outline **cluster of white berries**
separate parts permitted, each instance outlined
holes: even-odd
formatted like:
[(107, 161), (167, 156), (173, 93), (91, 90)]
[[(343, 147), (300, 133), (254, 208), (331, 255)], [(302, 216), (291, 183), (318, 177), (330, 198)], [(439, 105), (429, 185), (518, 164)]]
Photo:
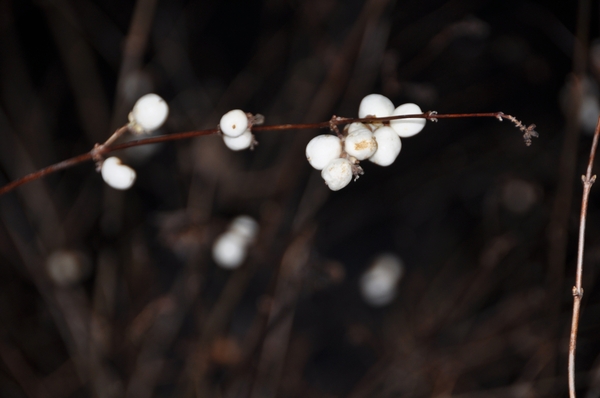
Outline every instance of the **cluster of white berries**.
[(395, 298), (397, 291), (397, 287), (404, 273), (404, 267), (400, 258), (393, 254), (383, 254), (377, 257), (367, 271), (360, 277), (360, 289), (363, 299), (369, 304), (377, 307), (389, 304)]
[[(343, 136), (321, 135), (311, 139), (306, 148), (306, 155), (309, 162), (315, 169), (322, 170), (321, 175), (330, 189), (336, 191), (348, 185), (353, 177), (357, 178), (362, 172), (359, 162), (366, 159), (381, 166), (387, 166), (393, 163), (402, 148), (400, 137), (410, 137), (421, 131), (427, 121), (423, 118), (410, 118), (377, 123), (354, 123), (345, 127)], [(257, 143), (251, 130), (253, 124), (260, 124), (263, 120), (261, 115), (254, 116), (239, 109), (233, 109), (220, 118), (219, 129), (223, 135), (224, 142), (229, 149), (236, 151), (251, 148)], [(155, 94), (146, 94), (138, 100), (129, 114), (128, 130), (136, 134), (149, 133), (161, 127), (169, 114), (169, 107), (161, 97)], [(361, 101), (359, 108), (359, 118), (397, 116), (423, 113), (417, 105), (410, 103), (395, 108), (392, 102), (386, 97), (378, 94), (370, 94)], [(102, 162), (100, 170), (104, 181), (111, 187), (121, 190), (129, 189), (136, 180), (136, 171), (124, 164), (116, 157), (110, 157)]]
[(258, 233), (259, 227), (258, 223), (252, 218), (248, 216), (237, 216), (231, 223), (228, 229), (216, 239), (213, 245), (212, 252), (214, 261), (221, 267), (227, 269), (234, 269), (239, 267), (245, 260), (249, 246), (253, 243)]
[(235, 109), (224, 114), (220, 120), (219, 128), (223, 134), (223, 139), (226, 146), (233, 151), (238, 151), (250, 148), (255, 144), (254, 136), (251, 131), (252, 124), (250, 120), (251, 116), (239, 109)]
[[(169, 113), (169, 108), (167, 103), (161, 97), (156, 94), (151, 93), (145, 95), (138, 99), (129, 115), (129, 119), (128, 130), (135, 134), (150, 133), (161, 127), (164, 123)], [(102, 176), (105, 182), (114, 189), (123, 190), (129, 189), (135, 181), (136, 177), (136, 172), (131, 167), (124, 165), (118, 157), (109, 157), (103, 161), (100, 170)]]
[[(318, 170), (322, 170), (321, 175), (330, 190), (337, 191), (348, 185), (352, 178), (362, 174), (359, 162), (366, 159), (380, 166), (388, 166), (394, 162), (400, 152), (402, 144), (400, 138), (411, 137), (422, 130), (426, 122), (425, 118), (410, 118), (390, 121), (389, 123), (353, 123), (347, 126), (342, 137), (326, 134), (315, 137), (309, 142), (306, 148), (306, 156), (311, 166)], [(395, 108), (391, 100), (381, 94), (370, 94), (363, 98), (359, 107), (359, 118), (396, 116), (418, 114), (423, 113), (418, 105), (410, 103), (404, 104)]]

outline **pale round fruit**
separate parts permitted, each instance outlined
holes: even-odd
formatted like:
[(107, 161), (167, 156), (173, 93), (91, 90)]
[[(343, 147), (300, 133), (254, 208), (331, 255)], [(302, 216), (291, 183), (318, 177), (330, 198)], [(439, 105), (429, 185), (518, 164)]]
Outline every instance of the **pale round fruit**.
[(348, 124), (347, 133), (349, 134), (357, 130), (363, 129), (367, 129), (371, 130), (368, 126), (368, 125), (358, 122), (356, 122), (349, 125)]
[(353, 174), (351, 161), (343, 158), (339, 158), (331, 161), (322, 171), (321, 175), (328, 187), (333, 191), (337, 191), (348, 185), (352, 179)]
[(52, 281), (59, 286), (67, 286), (76, 284), (80, 282), (86, 277), (88, 276), (91, 266), (88, 257), (81, 252), (72, 250), (56, 250), (49, 255), (46, 260), (46, 270)]
[(231, 223), (229, 230), (239, 235), (244, 238), (247, 243), (251, 243), (255, 238), (257, 234), (259, 229), (259, 225), (256, 220), (249, 216), (242, 215), (235, 218)]
[(401, 260), (395, 254), (383, 254), (374, 260), (371, 266), (360, 278), (360, 289), (364, 300), (369, 304), (373, 306), (382, 306), (390, 303), (396, 295), (398, 284), (404, 272), (404, 267)]
[(373, 133), (374, 137), (377, 142), (377, 151), (368, 159), (372, 162), (381, 166), (389, 166), (394, 162), (401, 150), (401, 140), (395, 131), (389, 127), (385, 126), (379, 128)]
[(384, 96), (379, 94), (370, 94), (363, 98), (359, 106), (359, 118), (366, 118), (367, 116), (384, 117), (391, 116), (394, 110), (394, 106), (391, 100)]
[(238, 136), (234, 137), (223, 135), (224, 142), (228, 148), (234, 151), (238, 151), (246, 149), (250, 147), (254, 141), (254, 136), (249, 129), (244, 132), (244, 133)]
[[(426, 119), (422, 118), (410, 118), (406, 119), (390, 120), (390, 125), (399, 136), (400, 137), (404, 138), (413, 136), (417, 134), (422, 130), (426, 123)], [(393, 112), (393, 116), (402, 115), (414, 115), (423, 113), (419, 106), (413, 103), (406, 103), (396, 108)]]
[(357, 129), (352, 132), (345, 138), (344, 147), (347, 154), (354, 157), (358, 160), (363, 160), (372, 156), (377, 151), (377, 143), (372, 133), (369, 129), (366, 128), (362, 129)]
[(129, 189), (135, 181), (136, 177), (136, 172), (131, 168), (122, 164), (120, 159), (116, 157), (109, 157), (103, 161), (101, 168), (101, 174), (105, 182), (114, 189), (123, 190)]
[(325, 134), (314, 137), (307, 145), (306, 150), (306, 156), (308, 161), (312, 167), (318, 170), (322, 170), (329, 162), (340, 157), (341, 156), (342, 148), (341, 140), (336, 136), (328, 134)]
[(247, 130), (249, 122), (247, 116), (245, 112), (239, 109), (235, 109), (230, 111), (223, 115), (220, 121), (219, 126), (223, 134), (227, 136), (235, 138), (243, 134)]
[(134, 126), (138, 126), (133, 130), (140, 130), (148, 132), (156, 130), (162, 126), (169, 114), (169, 108), (167, 103), (161, 97), (156, 94), (151, 93), (143, 96), (137, 100), (130, 115), (130, 118)]
[(221, 267), (227, 269), (234, 269), (239, 267), (245, 260), (247, 253), (247, 242), (242, 236), (234, 232), (228, 231), (218, 237), (213, 245), (212, 252), (214, 261)]

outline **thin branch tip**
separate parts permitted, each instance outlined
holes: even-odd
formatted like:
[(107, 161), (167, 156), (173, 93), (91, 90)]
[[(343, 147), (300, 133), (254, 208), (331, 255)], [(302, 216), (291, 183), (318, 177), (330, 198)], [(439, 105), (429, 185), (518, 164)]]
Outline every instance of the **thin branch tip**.
[(510, 120), (523, 134), (523, 138), (525, 142), (526, 146), (531, 146), (532, 142), (532, 138), (539, 138), (539, 132), (535, 131), (536, 125), (532, 124), (526, 127), (522, 122), (511, 115), (506, 115), (500, 111), (497, 116), (500, 118), (504, 118)]

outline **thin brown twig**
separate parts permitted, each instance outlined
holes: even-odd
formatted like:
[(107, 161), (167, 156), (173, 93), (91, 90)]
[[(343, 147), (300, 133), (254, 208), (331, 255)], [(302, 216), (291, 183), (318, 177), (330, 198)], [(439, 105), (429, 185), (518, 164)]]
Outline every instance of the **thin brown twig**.
[[(118, 138), (127, 130), (128, 125), (118, 128), (104, 144), (97, 145), (89, 152), (60, 162), (31, 173), (1, 187), (0, 192), (1, 196), (24, 184), (37, 180), (45, 176), (90, 160), (97, 161), (107, 154), (116, 151), (138, 146), (179, 140), (219, 133), (219, 128), (178, 133), (131, 141), (116, 145), (112, 145), (113, 137)], [(511, 115), (507, 115), (502, 112), (455, 114), (438, 114), (432, 110), (422, 114), (404, 115), (376, 118), (377, 117), (357, 118), (334, 117), (326, 122), (302, 124), (286, 124), (266, 126), (253, 126), (252, 131), (270, 131), (316, 129), (323, 129), (358, 122), (368, 123), (373, 122), (387, 122), (393, 120), (412, 118), (424, 118), (435, 122), (440, 119), (493, 117), (501, 121), (506, 119), (512, 122), (524, 133), (523, 137), (527, 146), (531, 145), (531, 137), (537, 137), (538, 133), (534, 130), (535, 125), (526, 126)]]
[(592, 175), (592, 169), (600, 133), (600, 117), (599, 119), (596, 128), (590, 153), (586, 175), (582, 175), (583, 191), (582, 202), (580, 216), (580, 222), (578, 243), (577, 264), (575, 285), (572, 290), (574, 299), (571, 330), (570, 337), (568, 365), (569, 393), (571, 398), (576, 398), (575, 385), (575, 356), (581, 300), (583, 295), (582, 280), (583, 260), (585, 232), (587, 212), (589, 193), (596, 179), (596, 175)]
[(119, 128), (102, 144), (96, 144), (90, 152), (94, 161), (99, 161), (102, 159), (101, 155), (104, 148), (108, 147), (112, 144), (129, 130), (129, 125), (126, 125)]

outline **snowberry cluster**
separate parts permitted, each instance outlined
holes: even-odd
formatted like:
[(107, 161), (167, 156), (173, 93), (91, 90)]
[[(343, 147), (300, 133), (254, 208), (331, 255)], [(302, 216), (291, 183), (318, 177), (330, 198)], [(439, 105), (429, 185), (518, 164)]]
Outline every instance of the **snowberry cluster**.
[(251, 148), (255, 142), (254, 137), (251, 131), (251, 116), (239, 109), (235, 109), (230, 111), (223, 115), (220, 121), (219, 127), (223, 135), (224, 142), (227, 147), (234, 151), (245, 150), (243, 149)]
[[(145, 95), (138, 99), (129, 115), (129, 119), (128, 130), (135, 134), (150, 133), (158, 129), (164, 124), (169, 112), (169, 108), (166, 102), (159, 95), (150, 93)], [(105, 182), (114, 189), (123, 190), (129, 189), (135, 181), (137, 172), (128, 166), (123, 164), (121, 160), (117, 157), (110, 157), (102, 161), (100, 169), (101, 174)]]
[[(333, 191), (337, 191), (349, 184), (353, 177), (357, 178), (362, 172), (358, 162), (366, 159), (380, 166), (388, 166), (394, 162), (400, 152), (402, 144), (400, 138), (411, 137), (422, 130), (426, 122), (425, 118), (409, 118), (377, 123), (352, 123), (344, 128), (344, 134), (340, 137), (329, 134), (320, 135), (311, 139), (306, 148), (306, 156), (311, 166), (318, 170), (322, 170), (321, 175), (328, 187)], [(361, 101), (359, 108), (359, 118), (376, 117), (383, 117), (418, 114), (422, 113), (418, 105), (410, 103), (404, 104), (395, 108), (393, 104), (387, 97), (377, 94), (370, 94)]]
[(223, 268), (228, 269), (234, 269), (239, 267), (245, 260), (249, 246), (255, 239), (259, 229), (258, 223), (252, 218), (248, 216), (239, 216), (232, 221), (227, 231), (220, 235), (213, 244), (212, 252), (214, 261)]

